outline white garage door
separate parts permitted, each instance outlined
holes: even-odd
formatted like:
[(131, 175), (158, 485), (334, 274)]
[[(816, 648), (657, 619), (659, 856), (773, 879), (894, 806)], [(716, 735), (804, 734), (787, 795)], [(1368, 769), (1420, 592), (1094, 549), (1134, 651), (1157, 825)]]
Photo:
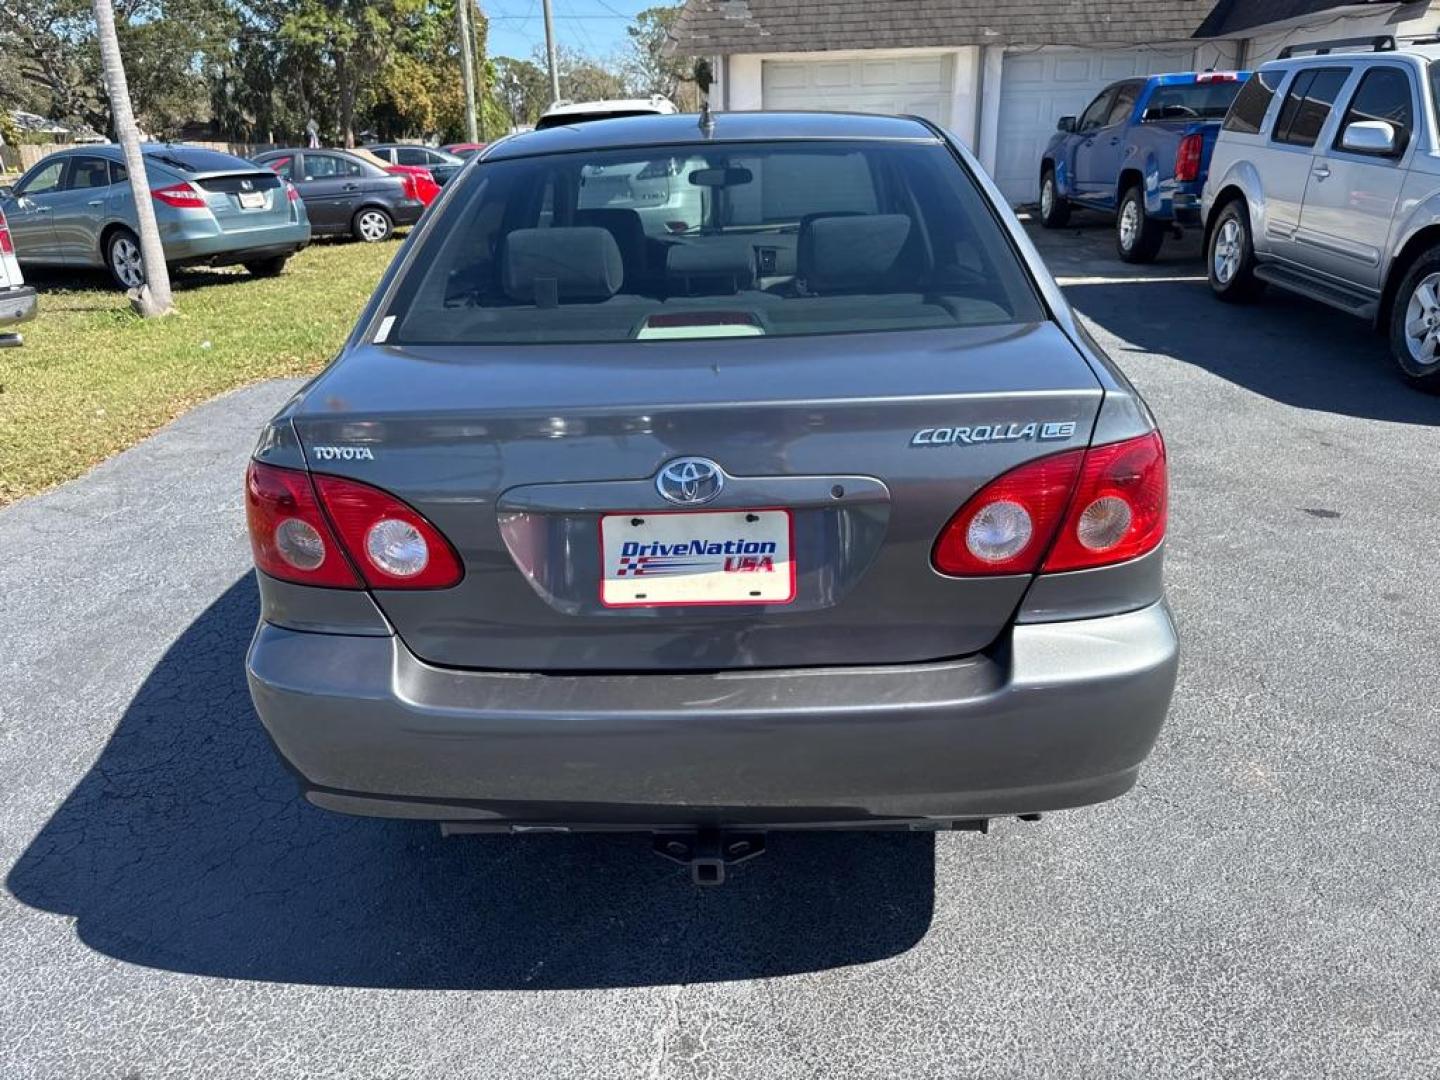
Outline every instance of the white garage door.
[(953, 55), (939, 54), (898, 58), (838, 59), (807, 61), (764, 61), (762, 71), (762, 105), (768, 109), (809, 109), (919, 115), (940, 124), (948, 124), (953, 68)]
[(1096, 94), (1112, 81), (1133, 76), (1190, 70), (1194, 61), (1193, 47), (1182, 46), (1171, 49), (1082, 50), (1019, 52), (1004, 55), (994, 177), (1000, 188), (1013, 204), (1032, 202), (1038, 198), (1039, 161), (1061, 115), (1079, 115)]

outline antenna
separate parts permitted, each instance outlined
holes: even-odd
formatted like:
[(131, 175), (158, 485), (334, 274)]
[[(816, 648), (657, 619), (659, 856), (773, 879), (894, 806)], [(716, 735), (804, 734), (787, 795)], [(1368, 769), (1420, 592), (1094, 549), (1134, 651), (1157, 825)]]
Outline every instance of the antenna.
[(709, 60), (702, 57), (695, 62), (693, 76), (700, 93), (701, 103), (699, 122), (700, 131), (707, 137), (713, 136), (714, 121), (709, 102), (709, 91), (713, 81), (713, 72)]

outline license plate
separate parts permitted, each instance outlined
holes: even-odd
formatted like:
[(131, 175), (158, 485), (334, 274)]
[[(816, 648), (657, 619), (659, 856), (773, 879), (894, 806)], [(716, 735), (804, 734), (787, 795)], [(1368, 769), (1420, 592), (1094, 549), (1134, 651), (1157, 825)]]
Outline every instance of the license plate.
[(608, 607), (643, 607), (685, 605), (787, 604), (795, 598), (796, 585), (791, 514), (786, 510), (666, 512), (604, 515), (600, 522), (603, 574), (600, 600)]
[(260, 209), (265, 207), (265, 196), (263, 192), (240, 192), (238, 196), (239, 204), (242, 209)]

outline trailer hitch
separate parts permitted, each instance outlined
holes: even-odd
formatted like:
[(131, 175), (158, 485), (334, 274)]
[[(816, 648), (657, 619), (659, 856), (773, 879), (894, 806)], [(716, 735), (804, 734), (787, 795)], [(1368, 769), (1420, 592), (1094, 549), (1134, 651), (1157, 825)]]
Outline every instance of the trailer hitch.
[(740, 832), (716, 829), (703, 829), (695, 831), (659, 834), (654, 838), (653, 851), (662, 857), (689, 867), (693, 884), (711, 886), (724, 884), (728, 867), (753, 858), (764, 853), (766, 844), (764, 832)]

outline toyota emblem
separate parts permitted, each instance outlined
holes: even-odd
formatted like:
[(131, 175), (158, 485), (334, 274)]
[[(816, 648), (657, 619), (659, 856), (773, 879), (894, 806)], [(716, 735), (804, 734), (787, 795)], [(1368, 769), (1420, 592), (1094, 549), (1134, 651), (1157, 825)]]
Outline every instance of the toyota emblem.
[(663, 467), (656, 479), (656, 487), (659, 494), (669, 502), (682, 505), (695, 505), (707, 503), (719, 495), (724, 485), (724, 473), (716, 463), (704, 458), (689, 457), (675, 460)]

